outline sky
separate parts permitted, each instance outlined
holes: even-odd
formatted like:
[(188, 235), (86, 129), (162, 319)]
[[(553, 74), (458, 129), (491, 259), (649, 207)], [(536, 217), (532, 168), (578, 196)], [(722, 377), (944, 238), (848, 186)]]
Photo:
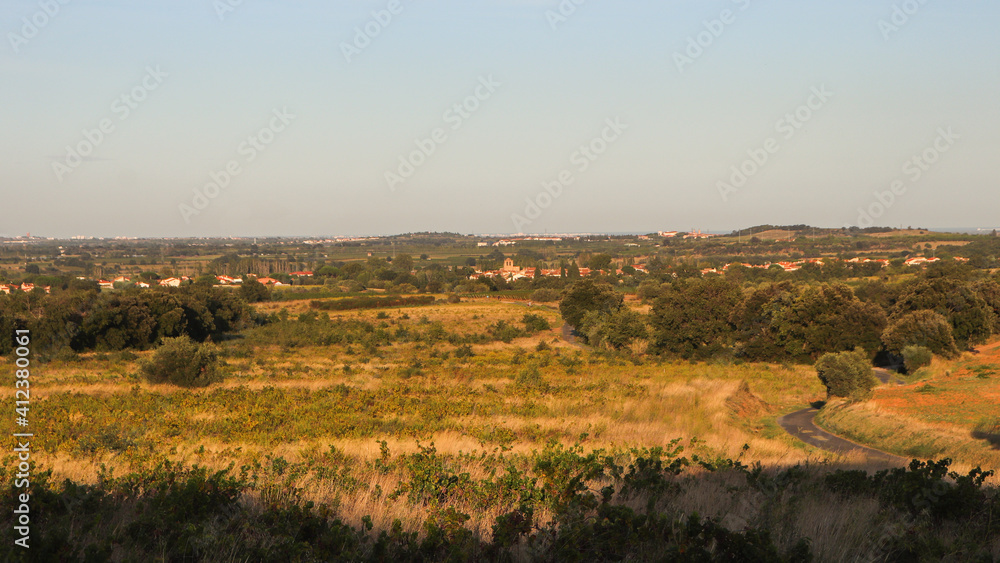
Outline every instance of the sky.
[(143, 237), (379, 235), (426, 231), (471, 233), (648, 232), (662, 230), (726, 231), (761, 224), (997, 227), (1000, 222), (1000, 3), (993, 0), (614, 0), (3, 0), (0, 8), (0, 235)]

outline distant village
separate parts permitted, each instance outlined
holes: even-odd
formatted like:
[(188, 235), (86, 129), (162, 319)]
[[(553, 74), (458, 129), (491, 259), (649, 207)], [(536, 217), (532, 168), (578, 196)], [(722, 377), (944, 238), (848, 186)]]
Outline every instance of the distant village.
[[(538, 277), (561, 277), (566, 275), (566, 270), (561, 268), (551, 269), (543, 269), (515, 266), (512, 258), (506, 258), (503, 267), (497, 270), (477, 270), (469, 276), (469, 280), (478, 280), (482, 278), (501, 278), (508, 281), (513, 281)], [(740, 267), (766, 270), (774, 266), (779, 266), (786, 272), (794, 272), (800, 270), (805, 264), (814, 264), (821, 267), (826, 263), (839, 260), (835, 258), (822, 258), (755, 265), (737, 262), (725, 264), (722, 268), (706, 268), (701, 270), (701, 275), (723, 274), (733, 267)], [(111, 290), (117, 287), (132, 286), (149, 289), (153, 284), (164, 287), (177, 287), (194, 281), (190, 276), (170, 277), (149, 283), (126, 276), (119, 276), (109, 280), (103, 279), (96, 280), (101, 290)], [(31, 292), (38, 287), (50, 294), (51, 286), (39, 286), (27, 282), (20, 284), (0, 284), (0, 293), (9, 294), (13, 291)], [(245, 281), (241, 278), (218, 274), (215, 278), (218, 286), (237, 286)], [(904, 264), (908, 266), (923, 266), (939, 262), (940, 258), (915, 257), (905, 260)], [(876, 263), (884, 268), (889, 266), (889, 259), (852, 258), (844, 262), (849, 263)], [(258, 282), (271, 287), (289, 285), (270, 277), (256, 278)], [(313, 277), (314, 271), (297, 271), (288, 275), (300, 278)], [(634, 264), (630, 266), (636, 273), (649, 273), (645, 264)], [(580, 266), (579, 271), (581, 277), (588, 277), (596, 271)], [(626, 273), (622, 268), (616, 268), (613, 273), (618, 276)], [(954, 261), (967, 262), (968, 258), (954, 257)], [(600, 274), (607, 275), (612, 272), (600, 269)], [(257, 277), (249, 273), (247, 277)], [(77, 277), (81, 280), (88, 279), (84, 277)]]
[[(472, 280), (478, 280), (482, 278), (502, 278), (508, 281), (512, 281), (537, 277), (562, 277), (566, 273), (564, 269), (538, 269), (534, 267), (521, 267), (515, 266), (511, 258), (506, 258), (503, 268), (496, 270), (477, 270), (468, 277)], [(806, 264), (814, 264), (821, 267), (827, 262), (837, 261), (837, 258), (825, 258), (801, 260), (792, 262), (786, 261), (775, 263), (768, 262), (758, 265), (753, 265), (739, 262), (726, 264), (721, 268), (706, 268), (701, 270), (701, 275), (722, 274), (731, 268), (739, 266), (747, 268), (762, 269), (768, 269), (774, 266), (779, 266), (786, 272), (794, 272), (799, 270)], [(904, 264), (908, 266), (923, 266), (934, 263), (939, 262), (941, 258), (914, 257), (906, 260)], [(888, 267), (891, 262), (887, 259), (852, 258), (843, 262), (850, 263), (877, 263), (883, 268)], [(635, 264), (631, 266), (637, 272), (648, 273), (645, 264)], [(587, 277), (593, 273), (592, 269), (580, 267), (579, 272), (582, 277)], [(617, 268), (614, 272), (617, 276), (625, 273), (622, 268)], [(954, 261), (967, 262), (968, 258), (954, 257)], [(601, 275), (608, 275), (610, 271), (600, 270)]]
[[(153, 285), (165, 287), (179, 287), (184, 284), (193, 282), (193, 278), (188, 276), (170, 277), (156, 281), (152, 284), (141, 280), (135, 281), (130, 276), (119, 276), (110, 280), (100, 279), (96, 280), (100, 288), (109, 290), (125, 286), (133, 286), (141, 288), (149, 288)], [(41, 287), (46, 293), (51, 293), (51, 286), (37, 286), (31, 283), (23, 283), (19, 284), (0, 284), (0, 292), (9, 294), (13, 291), (29, 292)], [(243, 284), (243, 279), (218, 274), (215, 278), (219, 286), (231, 286)], [(271, 277), (256, 278), (262, 284), (270, 286), (278, 286), (289, 285)], [(290, 276), (303, 277), (311, 277), (314, 273), (310, 271), (302, 271), (300, 272), (292, 272)], [(87, 280), (88, 278), (80, 276), (78, 280)], [(255, 278), (252, 273), (246, 277)]]
[[(542, 277), (564, 277), (570, 272), (565, 268), (543, 268), (515, 266), (513, 258), (506, 258), (502, 268), (489, 270), (475, 269), (468, 279), (497, 278), (512, 281)], [(770, 263), (752, 264), (738, 262), (728, 263), (720, 267), (708, 267), (700, 270), (702, 275), (721, 275), (735, 267), (765, 270), (778, 267), (785, 272), (797, 272), (807, 265), (822, 267), (840, 259), (829, 257)], [(153, 286), (177, 287), (194, 282), (193, 278), (184, 275), (160, 280), (122, 275), (109, 279), (93, 279), (102, 290), (130, 287), (147, 289)], [(523, 242), (558, 242), (568, 240), (581, 240), (582, 235), (560, 234), (542, 235), (524, 235), (476, 243), (480, 247), (511, 247)], [(584, 277), (599, 273), (603, 275), (618, 275), (639, 273), (648, 274), (646, 263), (628, 264), (619, 260), (616, 267), (612, 262), (609, 270), (595, 270), (575, 264), (570, 267)], [(684, 233), (677, 231), (660, 231), (655, 234), (639, 235), (636, 239), (641, 242), (662, 239), (708, 239), (719, 235), (694, 230)], [(9, 294), (14, 291), (30, 292), (38, 288), (50, 294), (51, 287), (25, 282), (18, 284), (0, 284), (0, 293)], [(216, 286), (237, 286), (245, 282), (243, 278), (224, 275), (215, 275)], [(851, 258), (843, 262), (850, 264), (877, 264), (882, 268), (889, 267), (889, 259)], [(923, 266), (941, 261), (936, 257), (912, 257), (904, 261), (905, 266)], [(290, 284), (271, 277), (256, 277), (258, 282), (273, 287)], [(305, 242), (322, 242), (371, 241), (374, 237), (340, 238)], [(291, 277), (306, 281), (315, 274), (311, 271), (289, 272)], [(42, 239), (30, 235), (19, 237), (13, 242), (35, 241)], [(955, 261), (968, 262), (968, 258), (954, 257)], [(638, 243), (626, 243), (625, 246), (639, 247)], [(77, 277), (82, 281), (92, 278)], [(248, 274), (247, 279), (255, 276)]]

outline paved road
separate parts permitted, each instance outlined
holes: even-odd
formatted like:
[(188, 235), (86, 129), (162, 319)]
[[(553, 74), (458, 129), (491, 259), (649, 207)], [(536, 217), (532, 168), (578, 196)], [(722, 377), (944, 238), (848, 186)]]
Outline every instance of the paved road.
[(909, 460), (878, 450), (860, 445), (825, 431), (816, 426), (813, 419), (818, 412), (817, 408), (808, 408), (780, 417), (777, 421), (780, 426), (793, 436), (809, 444), (824, 450), (839, 454), (860, 453), (866, 456), (869, 460), (902, 466), (907, 464)]

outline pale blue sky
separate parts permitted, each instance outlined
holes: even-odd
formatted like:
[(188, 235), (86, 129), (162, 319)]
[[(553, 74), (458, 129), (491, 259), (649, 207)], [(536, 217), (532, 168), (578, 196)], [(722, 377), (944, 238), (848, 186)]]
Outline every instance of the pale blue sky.
[[(45, 1), (5, 0), (0, 6), (0, 152), (0, 234), (150, 236), (390, 234), (413, 231), (514, 232), (640, 231), (666, 229), (728, 230), (760, 223), (807, 223), (833, 227), (859, 223), (859, 207), (874, 212), (876, 225), (995, 226), (1000, 222), (1000, 3), (990, 0), (709, 1), (587, 0), (554, 29), (546, 12), (559, 10), (560, 0), (400, 0), (401, 11), (348, 63), (342, 48), (391, 1), (247, 0), (219, 18), (214, 0), (128, 1), (75, 0), (44, 17)], [(445, 140), (394, 190), (385, 176), (438, 128)], [(722, 197), (718, 185), (771, 138), (778, 147), (739, 190)], [(575, 152), (604, 133), (610, 118), (627, 126), (583, 172)], [(195, 194), (233, 160), (240, 173), (199, 211)], [(88, 147), (86, 134), (103, 122), (114, 128), (75, 169), (65, 147)], [(914, 182), (903, 166), (936, 142), (947, 151)], [(780, 130), (780, 119), (812, 100), (811, 117), (789, 138)], [(458, 130), (450, 110), (492, 77), (494, 92), (484, 87)], [(700, 34), (707, 47), (680, 71), (674, 57)], [(281, 127), (262, 152), (240, 144), (271, 124)], [(919, 8), (895, 31), (880, 30), (880, 20), (891, 23), (894, 7)], [(546, 195), (542, 182), (555, 180), (563, 170), (574, 179), (555, 199)], [(880, 212), (875, 192), (886, 192), (897, 178), (906, 190)], [(114, 100), (138, 87), (147, 97), (128, 111)], [(705, 22), (720, 18), (724, 9), (733, 13), (710, 42)], [(810, 98), (812, 87), (833, 93), (825, 102)], [(535, 217), (525, 198), (548, 206)], [(42, 23), (35, 34), (22, 18)], [(949, 128), (959, 138), (936, 139)], [(167, 75), (148, 78), (147, 67)]]

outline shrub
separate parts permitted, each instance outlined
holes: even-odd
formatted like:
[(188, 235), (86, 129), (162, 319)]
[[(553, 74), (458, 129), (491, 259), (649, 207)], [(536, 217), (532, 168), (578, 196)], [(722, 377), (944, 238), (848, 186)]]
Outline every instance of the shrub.
[(904, 359), (904, 366), (907, 373), (911, 374), (920, 368), (931, 364), (933, 354), (929, 349), (923, 346), (912, 345), (906, 347), (901, 351)]
[(520, 391), (537, 391), (542, 393), (546, 393), (551, 389), (550, 385), (546, 382), (537, 366), (532, 365), (525, 368), (518, 373), (514, 380), (515, 387)]
[(859, 348), (852, 352), (826, 353), (815, 364), (818, 376), (827, 389), (829, 396), (861, 399), (869, 396), (877, 381), (873, 375), (873, 371), (866, 352)]
[(499, 340), (509, 344), (513, 339), (523, 336), (522, 332), (515, 326), (510, 324), (503, 320), (499, 320), (488, 326), (487, 331), (494, 340)]
[(447, 298), (447, 302), (452, 304), (459, 303), (462, 301), (460, 297), (457, 293), (451, 293), (453, 294), (449, 294)]
[(163, 383), (167, 382), (183, 387), (204, 387), (221, 379), (217, 371), (218, 357), (212, 345), (195, 343), (186, 337), (164, 339), (163, 345), (157, 349), (152, 358), (142, 364), (142, 371), (149, 383)]
[(550, 330), (551, 326), (543, 316), (526, 312), (522, 319), (526, 331), (530, 334), (537, 332)]

